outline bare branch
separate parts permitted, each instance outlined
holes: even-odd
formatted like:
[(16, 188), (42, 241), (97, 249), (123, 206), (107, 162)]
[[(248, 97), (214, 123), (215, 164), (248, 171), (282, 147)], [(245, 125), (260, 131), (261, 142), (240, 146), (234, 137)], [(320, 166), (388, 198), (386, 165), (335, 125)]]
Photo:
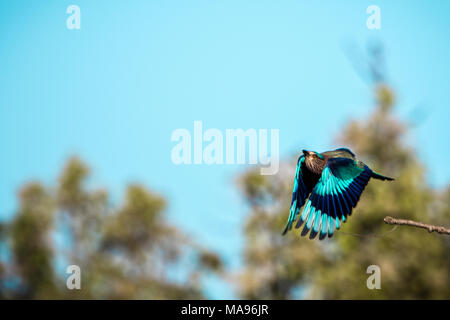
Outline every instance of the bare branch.
[(420, 228), (427, 229), (430, 233), (435, 232), (442, 234), (446, 234), (450, 235), (450, 229), (446, 228), (447, 227), (431, 225), (423, 223), (410, 220), (400, 219), (396, 219), (389, 216), (388, 216), (384, 218), (384, 222), (388, 224), (395, 225), (405, 225), (412, 226)]

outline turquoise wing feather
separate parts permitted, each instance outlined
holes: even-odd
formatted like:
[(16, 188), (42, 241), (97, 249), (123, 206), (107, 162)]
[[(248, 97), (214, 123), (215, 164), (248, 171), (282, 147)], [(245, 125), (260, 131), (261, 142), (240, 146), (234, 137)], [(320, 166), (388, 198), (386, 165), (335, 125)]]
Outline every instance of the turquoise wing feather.
[(352, 209), (356, 206), (363, 191), (372, 176), (372, 170), (361, 162), (357, 162), (351, 158), (329, 158), (320, 177), (304, 207), (299, 220), (296, 226), (297, 229), (306, 221), (302, 234), (304, 236), (310, 231), (310, 238), (313, 239), (319, 234), (319, 239), (323, 239), (327, 236), (332, 237), (336, 229), (340, 228), (342, 222), (346, 222), (348, 216), (351, 215)]
[(302, 170), (304, 167), (305, 158), (303, 154), (299, 158), (297, 162), (296, 172), (294, 182), (292, 198), (289, 217), (285, 228), (283, 232), (283, 236), (288, 230), (291, 230), (293, 224), (299, 212), (301, 207), (304, 205), (305, 201), (308, 197), (311, 192), (306, 185), (303, 179), (303, 175)]

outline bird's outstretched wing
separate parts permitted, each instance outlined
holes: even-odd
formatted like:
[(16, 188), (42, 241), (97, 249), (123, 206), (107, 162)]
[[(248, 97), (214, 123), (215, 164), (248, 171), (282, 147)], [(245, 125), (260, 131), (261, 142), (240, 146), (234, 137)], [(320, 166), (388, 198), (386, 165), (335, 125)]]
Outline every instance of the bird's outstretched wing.
[(339, 157), (344, 158), (355, 159), (355, 155), (350, 149), (346, 148), (339, 148), (331, 151), (323, 152), (322, 155), (325, 155), (330, 157), (331, 158), (335, 158)]
[(297, 215), (311, 192), (311, 188), (308, 187), (306, 182), (304, 179), (305, 158), (303, 154), (299, 158), (297, 162), (296, 172), (294, 180), (294, 184), (291, 204), (289, 217), (285, 228), (283, 232), (283, 235), (292, 228), (292, 225)]
[(351, 158), (329, 158), (323, 170), (321, 177), (315, 186), (303, 210), (299, 220), (296, 226), (297, 229), (306, 221), (305, 225), (302, 231), (302, 236), (305, 236), (311, 229), (310, 238), (314, 239), (319, 232), (319, 239), (323, 239), (328, 235), (329, 237), (333, 236), (335, 229), (339, 229), (342, 222), (347, 221), (347, 215), (351, 215), (352, 210), (356, 205), (360, 197), (372, 174), (372, 170), (361, 162), (357, 162)]

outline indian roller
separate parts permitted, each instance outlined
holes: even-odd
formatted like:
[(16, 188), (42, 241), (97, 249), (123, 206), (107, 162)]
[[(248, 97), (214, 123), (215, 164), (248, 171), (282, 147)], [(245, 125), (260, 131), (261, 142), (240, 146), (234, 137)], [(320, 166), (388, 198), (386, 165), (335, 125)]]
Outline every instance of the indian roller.
[(299, 228), (305, 223), (301, 235), (306, 236), (310, 230), (309, 238), (314, 239), (319, 233), (319, 239), (323, 240), (326, 236), (332, 237), (336, 229), (340, 229), (341, 223), (345, 222), (356, 206), (365, 187), (371, 178), (390, 181), (395, 179), (378, 174), (357, 158), (353, 152), (346, 148), (340, 148), (335, 150), (320, 153), (313, 151), (303, 150), (303, 154), (298, 158), (289, 217), (283, 235), (290, 230), (297, 217), (301, 213), (295, 228)]

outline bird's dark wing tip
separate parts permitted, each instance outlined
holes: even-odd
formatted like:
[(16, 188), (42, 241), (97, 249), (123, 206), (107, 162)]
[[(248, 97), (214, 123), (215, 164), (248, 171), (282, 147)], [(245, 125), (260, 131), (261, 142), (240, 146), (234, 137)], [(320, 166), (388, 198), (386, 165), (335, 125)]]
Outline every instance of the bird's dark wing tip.
[(317, 234), (317, 232), (314, 232), (312, 229), (309, 235), (309, 239), (313, 240), (314, 239), (316, 238)]
[(288, 230), (289, 232), (292, 228), (292, 222), (291, 222), (289, 223), (288, 223), (282, 233), (283, 236), (288, 233)]
[(320, 233), (319, 236), (319, 240), (322, 240), (326, 238), (328, 234), (329, 233)]
[(310, 229), (309, 229), (305, 227), (304, 228), (301, 233), (301, 237), (302, 235), (303, 237), (307, 235)]
[(296, 226), (294, 227), (297, 229), (301, 227), (304, 221), (300, 218), (297, 222)]

